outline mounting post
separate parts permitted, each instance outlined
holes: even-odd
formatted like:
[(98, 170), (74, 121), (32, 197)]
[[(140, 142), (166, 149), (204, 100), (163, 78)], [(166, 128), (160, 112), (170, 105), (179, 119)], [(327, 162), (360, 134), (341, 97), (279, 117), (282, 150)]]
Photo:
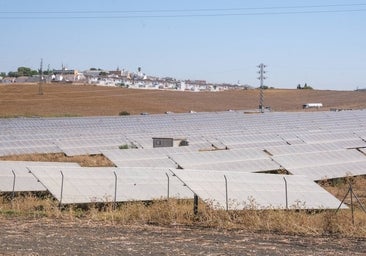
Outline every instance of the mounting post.
[(194, 195), (194, 204), (193, 209), (194, 215), (197, 215), (198, 213), (198, 197), (195, 193)]
[(286, 210), (288, 210), (288, 190), (287, 181), (285, 177), (283, 177), (285, 184), (285, 198), (286, 206)]
[(354, 227), (354, 212), (353, 197), (353, 190), (351, 184), (350, 182), (349, 187), (351, 202), (351, 206), (352, 220), (352, 224)]
[(12, 199), (10, 200), (13, 200), (15, 196), (15, 189), (16, 179), (16, 175), (14, 171), (15, 170), (12, 170), (13, 178), (12, 194)]
[(61, 191), (60, 198), (59, 207), (61, 210), (62, 201), (63, 197), (63, 193), (64, 179), (64, 175), (62, 171), (60, 171), (62, 179), (61, 182)]
[(167, 200), (169, 200), (170, 196), (170, 178), (168, 174), (166, 173), (165, 172), (167, 179)]
[(225, 183), (225, 188), (226, 202), (226, 210), (227, 212), (229, 208), (228, 203), (228, 184), (226, 175), (224, 175)]
[(115, 179), (115, 183), (114, 196), (114, 200), (113, 209), (116, 209), (117, 193), (117, 185), (118, 179), (117, 175), (115, 171), (113, 171)]

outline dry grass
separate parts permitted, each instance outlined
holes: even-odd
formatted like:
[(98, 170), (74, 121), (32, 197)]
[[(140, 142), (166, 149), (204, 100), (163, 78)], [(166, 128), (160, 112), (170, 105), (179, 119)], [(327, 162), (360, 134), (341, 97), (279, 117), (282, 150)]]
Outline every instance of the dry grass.
[[(0, 197), (0, 217), (46, 218), (68, 220), (74, 220), (79, 219), (116, 224), (151, 224), (163, 226), (177, 225), (206, 227), (226, 229), (237, 229), (251, 231), (261, 231), (308, 235), (335, 235), (351, 237), (361, 237), (366, 238), (366, 215), (355, 200), (355, 225), (352, 225), (351, 210), (341, 210), (336, 215), (335, 210), (311, 211), (301, 210), (297, 211), (291, 210), (287, 211), (281, 210), (259, 210), (229, 211), (214, 210), (200, 200), (198, 216), (193, 214), (193, 200), (176, 200), (172, 199), (168, 201), (158, 200), (149, 203), (137, 202), (121, 203), (115, 208), (113, 204), (70, 205), (60, 210), (57, 201), (48, 195), (37, 195), (29, 194), (18, 194), (12, 201), (4, 195)], [(83, 166), (114, 166), (111, 162), (102, 155), (68, 157), (63, 154), (37, 154), (33, 155), (9, 156), (0, 158), (4, 160), (76, 162)], [(344, 198), (351, 182), (354, 192), (366, 207), (366, 193), (364, 189), (366, 185), (366, 177), (349, 177), (345, 179), (325, 180), (318, 183), (340, 200)], [(350, 204), (350, 195), (345, 200), (346, 204)]]
[[(366, 214), (359, 207), (355, 207), (355, 225), (352, 224), (351, 210), (341, 210), (337, 213), (333, 210), (308, 211), (304, 210), (253, 210), (234, 211), (214, 210), (200, 200), (198, 215), (193, 214), (193, 200), (158, 200), (151, 202), (135, 202), (121, 203), (116, 206), (112, 203), (80, 205), (70, 205), (60, 209), (56, 200), (46, 195), (37, 196), (32, 194), (19, 194), (12, 200), (4, 196), (0, 197), (0, 218), (32, 218), (37, 219), (42, 218), (57, 219), (69, 221), (82, 220), (112, 224), (135, 225), (143, 225), (176, 226), (176, 225), (205, 227), (232, 230), (260, 231), (302, 235), (334, 235), (348, 237), (359, 237), (366, 238)], [(339, 197), (343, 197), (349, 184), (340, 182), (335, 185), (327, 184), (327, 189), (335, 192)], [(355, 192), (359, 193), (359, 188), (365, 181), (365, 177), (355, 179)], [(364, 202), (366, 197), (361, 196)]]
[[(146, 90), (118, 88), (114, 87), (110, 88), (98, 86), (82, 85), (45, 84), (43, 87), (44, 95), (38, 95), (38, 84), (20, 84), (0, 85), (0, 116), (4, 117), (27, 116), (84, 116), (117, 115), (122, 111), (126, 111), (132, 114), (138, 114), (142, 112), (155, 113), (163, 113), (167, 111), (178, 112), (187, 112), (191, 110), (200, 111), (224, 111), (230, 109), (258, 109), (259, 90), (241, 90), (217, 92), (203, 92), (197, 93), (173, 91)], [(358, 91), (338, 91), (294, 90), (275, 89), (264, 91), (265, 105), (276, 111), (296, 111), (301, 110), (303, 104), (309, 102), (321, 102), (324, 106), (323, 111), (332, 108), (357, 109), (366, 108), (366, 92)]]
[(71, 156), (67, 156), (62, 153), (53, 153), (51, 154), (28, 154), (22, 155), (0, 156), (0, 160), (17, 161), (31, 161), (54, 162), (73, 162), (78, 164), (83, 167), (114, 167), (115, 165), (107, 158), (103, 155), (91, 155)]

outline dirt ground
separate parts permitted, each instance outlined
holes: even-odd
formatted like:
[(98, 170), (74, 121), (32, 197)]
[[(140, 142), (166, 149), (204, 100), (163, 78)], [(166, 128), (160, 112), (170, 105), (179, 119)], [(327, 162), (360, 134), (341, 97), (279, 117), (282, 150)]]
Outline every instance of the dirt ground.
[(262, 233), (185, 227), (127, 226), (110, 225), (103, 223), (77, 222), (60, 222), (56, 220), (41, 219), (41, 220), (0, 219), (1, 230), (0, 235), (0, 255), (366, 255), (366, 240), (353, 238), (323, 237), (301, 236), (278, 234)]
[[(248, 110), (257, 109), (259, 104), (259, 90), (235, 90), (219, 92), (186, 92), (153, 90), (131, 89), (85, 85), (78, 85), (46, 84), (42, 85), (44, 95), (39, 95), (39, 86), (35, 84), (13, 84), (11, 85), (0, 85), (0, 117), (25, 116), (96, 116), (105, 115), (114, 116), (125, 110), (131, 114), (138, 114), (143, 112), (152, 113), (164, 113), (168, 111), (181, 113), (192, 110), (200, 112), (205, 111)], [(352, 109), (366, 108), (366, 91), (342, 91), (310, 90), (289, 90), (271, 89), (264, 91), (264, 106), (270, 106), (273, 111), (296, 111), (301, 110), (304, 103), (323, 103), (323, 111), (331, 108)]]

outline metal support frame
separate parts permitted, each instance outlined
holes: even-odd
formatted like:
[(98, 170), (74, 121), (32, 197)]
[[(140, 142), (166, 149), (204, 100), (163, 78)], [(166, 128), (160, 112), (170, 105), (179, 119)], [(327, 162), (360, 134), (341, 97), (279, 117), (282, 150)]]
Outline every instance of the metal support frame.
[(353, 196), (354, 196), (362, 209), (366, 214), (366, 210), (365, 208), (357, 196), (354, 192), (351, 183), (349, 183), (349, 188), (336, 211), (337, 214), (341, 206), (344, 202), (348, 195), (349, 194), (350, 194), (351, 204), (352, 224), (354, 225), (354, 209)]

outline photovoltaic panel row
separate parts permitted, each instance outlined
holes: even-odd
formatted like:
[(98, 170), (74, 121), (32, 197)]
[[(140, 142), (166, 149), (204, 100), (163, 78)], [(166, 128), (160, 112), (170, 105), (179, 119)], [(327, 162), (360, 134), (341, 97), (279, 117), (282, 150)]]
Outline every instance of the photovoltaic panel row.
[(342, 133), (334, 133), (327, 131), (329, 132), (318, 133), (310, 134), (312, 133), (299, 135), (304, 142), (309, 143), (329, 142), (345, 140), (352, 140), (361, 139), (356, 134), (348, 132)]
[(186, 198), (192, 198), (192, 192), (187, 189), (180, 181), (169, 172), (169, 169), (143, 168), (118, 168), (108, 167), (88, 168), (82, 167), (58, 168), (36, 167), (29, 167), (32, 173), (47, 189), (53, 196), (63, 204), (102, 202), (117, 202), (147, 200), (160, 199), (166, 199), (167, 197)]
[(218, 141), (219, 140), (225, 145), (245, 144), (265, 142), (274, 142), (283, 141), (283, 139), (277, 135), (275, 134), (268, 134), (256, 135), (252, 135), (232, 136), (218, 137)]
[[(341, 202), (308, 178), (304, 176), (283, 175), (231, 172), (227, 171), (223, 172), (216, 172), (200, 170), (182, 170), (176, 169), (171, 171), (197, 195), (208, 204), (215, 209), (226, 209), (230, 210), (251, 209), (283, 209), (287, 208), (296, 209), (337, 209)], [(287, 198), (286, 195), (286, 182), (287, 184)]]
[(306, 176), (315, 181), (327, 179), (331, 179), (351, 176), (366, 175), (366, 160), (362, 161), (337, 164), (331, 164), (327, 165), (317, 166), (298, 168), (291, 168), (287, 169), (291, 174), (298, 175), (302, 175)]
[(125, 160), (113, 161), (114, 164), (118, 167), (146, 167), (151, 168), (155, 167), (159, 168), (177, 168), (177, 164), (166, 156), (167, 157), (155, 158), (146, 159), (130, 160)]
[[(280, 146), (288, 146), (287, 142), (285, 141), (272, 141), (268, 142), (260, 142), (250, 143), (232, 144), (226, 146), (230, 149), (242, 149), (255, 148), (264, 150), (265, 149), (269, 147)], [(304, 143), (302, 142), (297, 142), (300, 143)], [(292, 142), (293, 144), (293, 141)]]
[[(81, 141), (79, 144), (72, 146), (66, 142), (62, 147), (65, 152), (70, 155), (99, 153), (100, 150), (109, 149), (109, 145), (101, 145), (90, 140), (99, 137), (107, 137), (113, 140), (118, 140), (122, 135), (132, 141), (134, 141), (142, 147), (151, 148), (151, 139), (156, 136), (156, 131), (159, 131), (159, 135), (175, 135), (189, 138), (191, 144), (201, 143), (203, 138), (199, 137), (207, 137), (209, 142), (219, 148), (224, 148), (222, 142), (220, 146), (218, 138), (223, 137), (232, 143), (230, 148), (257, 147), (265, 147), (267, 143), (279, 143), (283, 140), (290, 144), (298, 144), (302, 142), (300, 138), (302, 136), (307, 143), (334, 141), (343, 141), (351, 139), (354, 135), (360, 137), (363, 133), (366, 118), (365, 111), (352, 111), (341, 113), (322, 112), (308, 113), (268, 113), (261, 115), (246, 115), (241, 111), (235, 112), (200, 113), (190, 114), (155, 115), (145, 116), (111, 117), (71, 118), (28, 118), (0, 120), (0, 136), (8, 138), (2, 141), (13, 142), (19, 140), (25, 140), (29, 135), (29, 142), (34, 143), (44, 139), (50, 139), (52, 145), (45, 147), (22, 146), (10, 148), (2, 148), (0, 143), (0, 155), (14, 154), (60, 152), (60, 149), (54, 146), (63, 141)], [(87, 144), (82, 145), (82, 140), (88, 141)], [(88, 149), (83, 151), (78, 145)]]
[(257, 159), (255, 160), (247, 160), (227, 162), (221, 162), (191, 165), (186, 165), (186, 168), (192, 169), (207, 170), (229, 171), (246, 172), (262, 172), (277, 171), (281, 169), (280, 165), (274, 161), (270, 159)]
[(39, 191), (45, 191), (46, 189), (42, 184), (38, 182), (36, 178), (30, 173), (27, 167), (34, 166), (56, 166), (59, 168), (70, 166), (78, 167), (79, 165), (75, 163), (68, 163), (46, 162), (42, 162), (20, 161), (0, 161), (0, 192), (16, 192)]
[(114, 137), (116, 138), (86, 138), (75, 140), (63, 140), (56, 143), (59, 148), (68, 156), (80, 155), (91, 154), (100, 154), (102, 150), (117, 149), (119, 146), (127, 144), (126, 138), (120, 138)]
[(189, 166), (198, 165), (219, 163), (226, 162), (242, 161), (246, 160), (265, 159), (269, 159), (269, 157), (266, 153), (259, 149), (251, 148), (252, 149), (229, 150), (204, 151), (198, 152), (192, 152), (177, 154), (172, 154), (168, 156), (181, 167), (184, 168), (188, 168)]
[(365, 142), (359, 139), (347, 141), (341, 141), (321, 143), (308, 144), (286, 145), (271, 147), (266, 147), (266, 149), (270, 154), (275, 156), (282, 155), (301, 154), (315, 152), (322, 152), (342, 150), (349, 148), (356, 148), (362, 146), (366, 146)]
[(316, 152), (300, 154), (284, 155), (273, 156), (272, 158), (283, 167), (286, 169), (301, 168), (305, 167), (318, 166), (343, 163), (364, 161), (366, 158), (366, 156), (354, 149), (350, 149), (346, 150), (342, 150), (323, 152)]

